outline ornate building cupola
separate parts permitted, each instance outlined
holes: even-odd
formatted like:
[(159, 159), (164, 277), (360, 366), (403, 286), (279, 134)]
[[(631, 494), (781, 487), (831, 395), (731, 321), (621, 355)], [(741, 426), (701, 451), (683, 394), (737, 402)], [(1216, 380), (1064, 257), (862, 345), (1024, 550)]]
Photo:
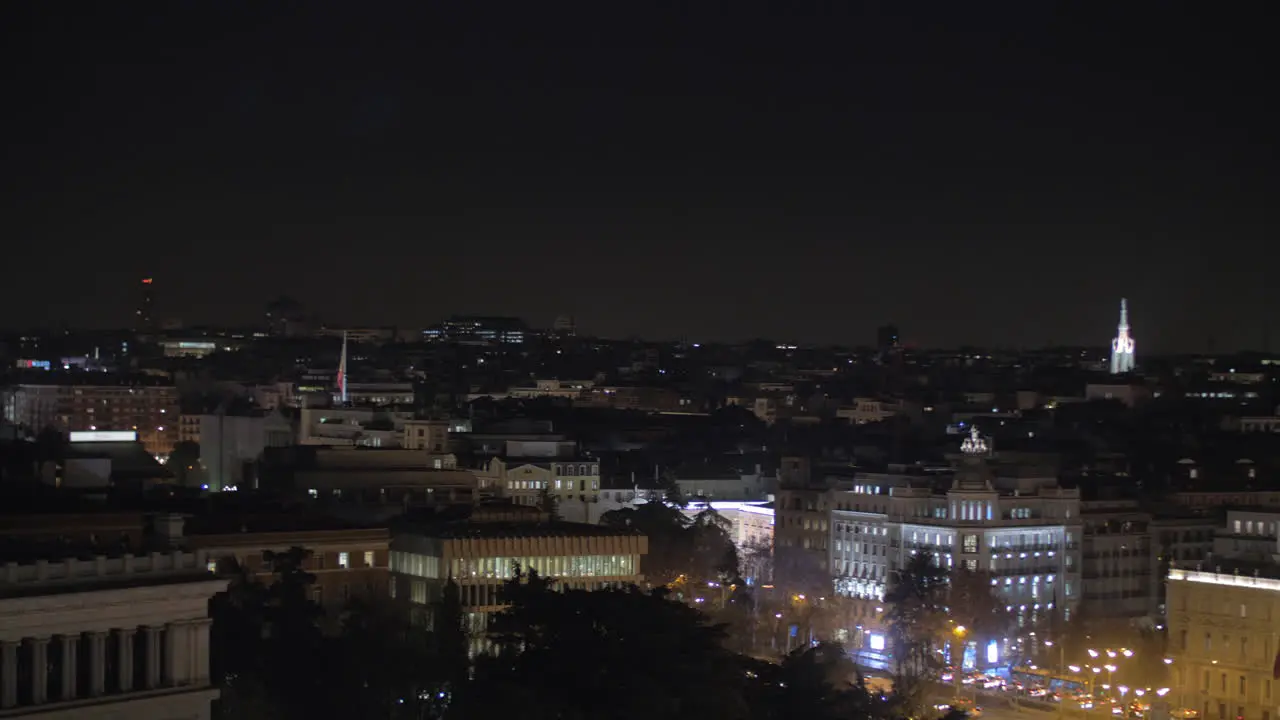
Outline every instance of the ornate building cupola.
[(993, 487), (990, 480), (990, 471), (985, 460), (989, 454), (989, 447), (985, 439), (981, 435), (977, 427), (973, 426), (968, 437), (961, 443), (961, 450), (964, 456), (954, 478), (952, 490), (957, 491), (969, 490), (992, 491)]
[(989, 451), (986, 441), (980, 434), (977, 426), (971, 426), (969, 436), (961, 443), (961, 449), (964, 454), (969, 457), (979, 457), (987, 455)]

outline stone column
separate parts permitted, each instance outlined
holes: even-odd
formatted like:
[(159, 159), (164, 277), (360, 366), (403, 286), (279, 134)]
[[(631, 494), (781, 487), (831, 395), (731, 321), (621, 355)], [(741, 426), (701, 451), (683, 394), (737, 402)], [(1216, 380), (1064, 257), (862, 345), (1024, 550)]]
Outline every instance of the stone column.
[(165, 648), (165, 666), (163, 670), (163, 678), (166, 686), (176, 686), (185, 684), (189, 681), (190, 667), (190, 649), (191, 625), (187, 622), (179, 622), (166, 625), (164, 638)]
[(48, 652), (49, 637), (31, 639), (32, 647), (32, 700), (34, 704), (41, 704), (47, 702), (48, 674)]
[(105, 677), (107, 633), (100, 631), (88, 633), (89, 671), (89, 696), (102, 696), (105, 691)]
[(15, 706), (17, 702), (17, 692), (18, 688), (17, 681), (18, 641), (2, 641), (0, 645), (0, 683), (0, 708), (10, 708)]
[(191, 638), (193, 666), (190, 674), (192, 682), (196, 684), (207, 684), (209, 680), (209, 654), (210, 650), (209, 631), (212, 621), (206, 617), (191, 624), (192, 632)]
[(65, 700), (75, 699), (77, 692), (77, 655), (79, 635), (65, 635), (60, 638), (61, 642), (60, 673), (60, 699)]
[(159, 688), (161, 679), (160, 664), (161, 659), (160, 636), (162, 628), (154, 626), (148, 626), (144, 629), (146, 640), (145, 688)]
[(131, 629), (121, 629), (116, 631), (119, 640), (118, 647), (118, 657), (119, 687), (121, 692), (127, 693), (134, 691), (134, 642), (136, 631)]

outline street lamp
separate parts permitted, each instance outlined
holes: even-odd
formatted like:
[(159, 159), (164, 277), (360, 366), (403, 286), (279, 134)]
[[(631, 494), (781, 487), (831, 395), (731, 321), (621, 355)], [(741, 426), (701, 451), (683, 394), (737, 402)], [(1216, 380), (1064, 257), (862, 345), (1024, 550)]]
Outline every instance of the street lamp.
[(1108, 684), (1112, 684), (1112, 678), (1114, 671), (1118, 668), (1112, 664), (1108, 664), (1104, 666), (1108, 673)]

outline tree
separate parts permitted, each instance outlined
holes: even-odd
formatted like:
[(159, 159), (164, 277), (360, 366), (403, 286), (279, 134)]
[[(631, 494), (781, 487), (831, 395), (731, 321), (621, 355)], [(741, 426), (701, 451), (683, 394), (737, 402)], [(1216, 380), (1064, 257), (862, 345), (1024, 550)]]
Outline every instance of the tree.
[(923, 710), (926, 690), (941, 664), (934, 651), (947, 626), (945, 605), (948, 586), (946, 573), (936, 566), (929, 555), (919, 552), (910, 558), (904, 568), (894, 573), (885, 595), (895, 664), (894, 680), (895, 700), (900, 712), (909, 717), (918, 717)]
[(182, 486), (189, 486), (198, 485), (197, 481), (201, 475), (200, 470), (201, 449), (198, 443), (188, 440), (177, 442), (166, 460), (166, 466), (174, 475), (178, 484)]
[(265, 682), (266, 667), (263, 658), (264, 641), (263, 630), (266, 590), (264, 585), (250, 572), (230, 557), (219, 562), (219, 573), (230, 578), (227, 590), (214, 596), (210, 601), (210, 615), (212, 622), (210, 637), (210, 677), (220, 687), (223, 694), (218, 706), (221, 717), (263, 720), (280, 717), (280, 711)]
[[(976, 571), (964, 569), (958, 569), (950, 573), (948, 580), (947, 605), (950, 625), (966, 628), (965, 637), (977, 640), (979, 647), (984, 647), (986, 641), (997, 640), (1006, 636), (1015, 619), (1006, 609), (1006, 602), (993, 591), (993, 575), (988, 571)], [(954, 657), (951, 664), (959, 664)]]
[(331, 693), (330, 716), (341, 717), (418, 718), (439, 716), (442, 666), (434, 647), (433, 636), (425, 626), (411, 622), (405, 608), (387, 599), (361, 600), (351, 602), (344, 613), (342, 632), (325, 653), (330, 661), (342, 664), (343, 691)]
[(743, 661), (723, 648), (723, 630), (706, 622), (705, 616), (693, 608), (667, 600), (663, 591), (644, 592), (637, 589), (557, 592), (553, 582), (530, 570), (505, 583), (502, 594), (509, 607), (492, 618), (489, 629), (497, 653), (477, 659), (474, 681), (458, 711), (459, 717), (476, 718), (581, 719), (608, 717), (619, 720), (704, 718), (745, 719), (750, 715), (745, 696), (747, 678)]
[(469, 674), (470, 658), (470, 636), (465, 623), (459, 587), (451, 577), (443, 587), (441, 599), (436, 608), (433, 618), (434, 651), (442, 669), (437, 694), (444, 693), (446, 699), (462, 688)]
[(553, 494), (547, 488), (543, 488), (539, 493), (538, 502), (538, 508), (547, 513), (551, 521), (560, 521), (562, 518), (560, 514), (558, 498)]
[(641, 559), (641, 569), (648, 582), (656, 586), (669, 584), (681, 576), (689, 574), (692, 555), (687, 532), (689, 521), (679, 509), (661, 502), (647, 502), (634, 507), (615, 510), (604, 513), (599, 521), (601, 525), (634, 529), (648, 536), (649, 552)]
[(836, 644), (822, 644), (790, 653), (778, 665), (760, 664), (752, 670), (759, 676), (758, 694), (752, 703), (760, 720), (798, 718), (817, 720), (872, 717), (880, 708), (874, 706), (861, 675), (842, 646)]

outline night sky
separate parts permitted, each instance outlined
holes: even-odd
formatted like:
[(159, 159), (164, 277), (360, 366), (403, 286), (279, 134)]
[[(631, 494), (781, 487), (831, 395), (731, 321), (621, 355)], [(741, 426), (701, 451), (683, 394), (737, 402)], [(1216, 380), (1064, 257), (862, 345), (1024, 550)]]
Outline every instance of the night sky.
[(753, 337), (870, 345), (876, 325), (894, 321), (914, 346), (1105, 344), (1114, 332), (1120, 296), (1128, 295), (1139, 352), (1261, 348), (1266, 326), (1280, 347), (1279, 291), (1265, 291), (1277, 268), (1276, 90), (1265, 5), (1107, 2), (658, 3), (398, 2), (13, 2), (0, 8), (5, 60), (0, 228), (7, 257), (0, 287), (0, 325), (127, 326), (141, 276), (156, 276), (157, 316), (193, 323), (255, 323), (273, 296), (290, 294), (330, 324), (424, 326), (452, 313), (517, 314), (540, 326), (567, 312), (589, 333), (711, 340)]

